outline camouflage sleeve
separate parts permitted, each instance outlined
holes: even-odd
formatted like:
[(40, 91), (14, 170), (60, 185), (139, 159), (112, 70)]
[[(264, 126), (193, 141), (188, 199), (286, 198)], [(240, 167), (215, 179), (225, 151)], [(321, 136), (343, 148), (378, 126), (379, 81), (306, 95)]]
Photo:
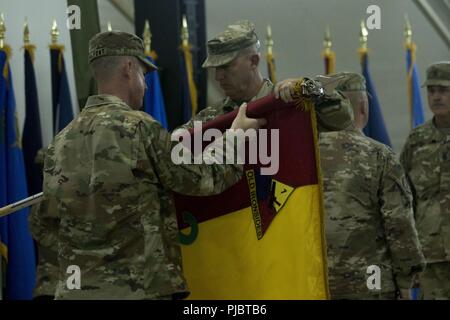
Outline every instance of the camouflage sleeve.
[[(44, 295), (53, 296), (55, 292), (59, 268), (57, 254), (58, 256), (58, 239), (59, 219), (54, 200), (50, 200), (44, 195), (43, 200), (39, 203), (32, 206), (28, 220), (30, 232), (36, 242), (37, 248), (38, 263), (36, 273), (36, 284), (32, 296), (36, 297)], [(48, 183), (48, 172), (52, 166), (52, 162), (51, 157), (47, 156), (53, 154), (53, 148), (51, 144), (48, 149), (40, 149), (36, 158), (37, 163), (44, 166), (44, 185)]]
[[(48, 210), (48, 203), (45, 199), (39, 203), (32, 206), (28, 220), (30, 232), (32, 233), (34, 239), (40, 244), (48, 245), (52, 245), (55, 243), (57, 235), (57, 231), (59, 223), (59, 219), (55, 216), (51, 215)], [(55, 213), (56, 209), (51, 212)]]
[(337, 91), (334, 91), (332, 95), (326, 97), (324, 101), (316, 105), (317, 123), (319, 132), (335, 131), (339, 131), (344, 129), (350, 126), (353, 122), (354, 117), (353, 112), (350, 101)]
[(411, 167), (411, 157), (410, 142), (409, 144), (410, 138), (408, 137), (402, 150), (400, 156), (400, 162), (403, 167), (407, 173), (410, 171)]
[(409, 288), (411, 284), (412, 275), (423, 270), (425, 266), (425, 262), (414, 221), (413, 217), (412, 202), (412, 195), (402, 167), (396, 160), (394, 155), (390, 154), (384, 165), (380, 191), (380, 202), (387, 242), (391, 253), (394, 274), (396, 275), (397, 283), (400, 288)]
[[(35, 240), (39, 243), (46, 243), (50, 244), (54, 243), (59, 221), (55, 203), (47, 198), (45, 194), (44, 195), (43, 200), (39, 203), (33, 206), (28, 219), (30, 230)], [(44, 192), (47, 188), (45, 186), (48, 182), (48, 171), (51, 166), (52, 161), (51, 156), (54, 150), (51, 144), (46, 150), (39, 150), (40, 163), (44, 165)]]
[(45, 200), (33, 206), (29, 216), (29, 227), (35, 241), (36, 239), (38, 263), (36, 273), (36, 284), (32, 295), (35, 297), (46, 295), (47, 296), (52, 296), (55, 294), (55, 290), (58, 278), (59, 265), (58, 260), (58, 242), (57, 238), (59, 225), (59, 221), (57, 218), (49, 217), (46, 213), (48, 210), (48, 202)]
[(410, 147), (410, 135), (407, 139), (403, 148), (400, 155), (400, 162), (402, 166), (405, 171), (407, 180), (409, 184), (411, 191), (413, 195), (413, 208), (414, 214), (416, 211), (417, 204), (416, 201), (417, 201), (416, 192), (414, 186), (410, 177), (409, 173), (411, 170), (411, 165), (412, 151)]
[[(141, 121), (141, 137), (145, 137), (144, 144), (147, 155), (161, 182), (165, 187), (179, 193), (187, 195), (211, 195), (221, 193), (241, 179), (243, 172), (243, 165), (233, 164), (217, 164), (209, 155), (208, 149), (203, 152), (203, 164), (194, 164), (178, 163), (172, 159), (172, 153), (179, 154), (176, 150), (172, 151), (175, 146), (183, 148), (178, 141), (171, 141), (171, 135), (161, 127), (159, 123), (155, 122), (147, 123)], [(230, 145), (233, 139), (227, 139), (225, 134), (222, 139), (218, 139), (207, 148), (211, 148), (213, 145), (220, 146)], [(230, 148), (235, 152), (234, 146)], [(207, 161), (212, 164), (206, 164)]]
[(218, 116), (222, 114), (217, 107), (211, 106), (202, 110), (191, 118), (188, 122), (184, 124), (177, 128), (178, 129), (192, 129), (194, 126), (194, 121), (200, 121), (203, 123), (213, 119)]

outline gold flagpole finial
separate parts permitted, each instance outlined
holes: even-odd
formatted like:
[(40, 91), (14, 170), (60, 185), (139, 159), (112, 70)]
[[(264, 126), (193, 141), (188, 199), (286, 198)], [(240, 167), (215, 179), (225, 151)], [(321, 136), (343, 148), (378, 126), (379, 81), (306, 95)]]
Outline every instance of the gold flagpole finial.
[(54, 18), (51, 30), (51, 44), (56, 45), (58, 41), (59, 32), (58, 29), (56, 20)]
[(110, 31), (108, 32), (112, 31), (112, 26), (110, 21), (108, 21), (107, 24), (107, 31)]
[(267, 54), (272, 55), (273, 53), (273, 48), (274, 42), (272, 36), (272, 32), (270, 24), (268, 25), (267, 26), (267, 35), (266, 40), (267, 50)]
[(4, 21), (4, 17), (3, 13), (1, 13), (0, 20), (0, 49), (3, 49), (5, 45), (4, 41), (5, 39), (5, 35), (6, 29)]
[(188, 46), (189, 44), (189, 32), (188, 27), (187, 20), (185, 15), (183, 15), (182, 20), (182, 26), (181, 35), (182, 45), (184, 46)]
[(150, 53), (151, 51), (151, 40), (152, 36), (149, 24), (149, 22), (146, 18), (145, 22), (143, 34), (143, 38), (145, 51), (146, 53)]
[(405, 39), (405, 43), (408, 45), (412, 43), (412, 30), (410, 22), (407, 14), (405, 14), (405, 28), (404, 33)]
[(30, 34), (28, 24), (27, 18), (25, 18), (24, 29), (24, 33), (23, 37), (24, 45), (28, 45), (30, 42)]
[(368, 32), (365, 26), (364, 21), (365, 20), (361, 20), (360, 39), (360, 44), (361, 48), (366, 49), (367, 49), (368, 36)]
[(324, 39), (323, 43), (324, 49), (329, 51), (331, 49), (332, 45), (331, 35), (329, 27), (327, 27), (325, 31)]

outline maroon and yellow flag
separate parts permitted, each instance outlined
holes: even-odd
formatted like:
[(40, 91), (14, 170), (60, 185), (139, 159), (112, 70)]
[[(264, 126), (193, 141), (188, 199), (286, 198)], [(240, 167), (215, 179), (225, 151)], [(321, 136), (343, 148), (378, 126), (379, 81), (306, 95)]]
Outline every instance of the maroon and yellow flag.
[[(261, 174), (261, 169), (268, 164), (245, 164), (243, 179), (222, 194), (206, 197), (194, 197), (177, 195), (177, 213), (181, 235), (184, 272), (191, 292), (189, 299), (327, 299), (328, 295), (321, 187), (317, 148), (315, 113), (311, 107), (286, 104), (270, 96), (248, 104), (248, 117), (267, 118), (267, 129), (279, 129), (279, 171), (271, 176)], [(237, 111), (215, 119), (203, 125), (203, 129), (216, 128), (222, 131), (230, 127)], [(269, 150), (277, 150), (269, 145)]]

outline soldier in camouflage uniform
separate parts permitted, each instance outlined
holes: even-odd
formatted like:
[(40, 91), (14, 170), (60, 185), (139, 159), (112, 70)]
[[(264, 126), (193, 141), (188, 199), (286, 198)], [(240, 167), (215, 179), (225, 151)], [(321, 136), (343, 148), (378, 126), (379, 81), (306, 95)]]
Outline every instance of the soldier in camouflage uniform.
[(427, 89), (429, 106), (434, 115), (433, 119), (413, 129), (409, 135), (401, 154), (401, 162), (409, 177), (414, 195), (415, 218), (419, 236), (427, 263), (427, 268), (421, 277), (421, 284), (425, 299), (450, 299), (450, 61), (433, 63), (427, 70), (427, 79), (424, 85)]
[[(46, 152), (44, 166), (44, 198), (38, 216), (31, 219), (39, 232), (33, 234), (37, 241), (51, 242), (58, 247), (58, 282), (55, 295), (56, 299), (166, 299), (175, 296), (186, 296), (188, 289), (182, 273), (181, 256), (178, 241), (178, 232), (172, 191), (189, 195), (207, 195), (220, 193), (240, 179), (242, 175), (242, 165), (215, 164), (209, 165), (185, 164), (175, 165), (170, 157), (174, 142), (160, 124), (144, 112), (136, 111), (141, 107), (145, 89), (144, 73), (156, 67), (145, 59), (142, 40), (134, 35), (122, 32), (105, 32), (96, 35), (90, 40), (89, 58), (99, 89), (99, 95), (89, 97), (85, 108), (74, 120), (55, 137)], [(246, 119), (244, 105), (230, 128), (237, 129), (256, 128), (265, 123), (262, 119)], [(80, 270), (80, 289), (68, 270), (68, 266), (78, 266)], [(226, 134), (207, 148), (228, 145), (231, 141)], [(212, 157), (207, 149), (202, 158)], [(51, 232), (57, 238), (49, 239)], [(215, 159), (205, 159), (214, 164)]]
[[(335, 76), (344, 76), (336, 87), (351, 101), (355, 114), (355, 123), (360, 126), (353, 125), (345, 130), (334, 132), (325, 132), (320, 134), (320, 147), (325, 209), (325, 227), (327, 243), (330, 294), (332, 299), (394, 299), (397, 290), (401, 288), (405, 299), (412, 282), (412, 276), (424, 269), (424, 260), (414, 223), (412, 207), (412, 195), (403, 170), (392, 150), (387, 146), (365, 136), (361, 131), (368, 121), (368, 104), (364, 77), (353, 73), (341, 73)], [(381, 280), (379, 290), (371, 277), (373, 271), (366, 269), (372, 265), (379, 266), (381, 273)], [(368, 282), (375, 286), (368, 288)]]
[[(269, 79), (263, 78), (259, 70), (260, 56), (259, 50), (260, 44), (253, 24), (246, 20), (242, 20), (229, 25), (225, 30), (207, 42), (208, 56), (203, 64), (203, 68), (215, 68), (215, 77), (226, 96), (224, 100), (201, 111), (182, 127), (192, 129), (194, 121), (206, 122), (218, 116), (235, 110), (241, 103), (257, 100), (275, 92), (277, 98), (282, 98), (284, 102), (289, 102), (294, 85), (300, 79), (289, 79), (278, 83), (276, 89)], [(324, 107), (316, 108), (319, 130), (339, 130), (345, 128), (352, 122), (352, 110), (346, 103)], [(280, 91), (289, 93), (285, 95), (278, 95)], [(336, 100), (340, 100), (339, 96)]]

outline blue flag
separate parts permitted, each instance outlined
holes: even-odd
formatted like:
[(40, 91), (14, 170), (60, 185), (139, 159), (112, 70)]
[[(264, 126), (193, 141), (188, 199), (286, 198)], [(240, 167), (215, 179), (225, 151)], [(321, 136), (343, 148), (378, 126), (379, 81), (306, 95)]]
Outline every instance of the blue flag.
[(361, 58), (361, 64), (363, 76), (365, 77), (368, 95), (369, 103), (369, 117), (367, 125), (363, 131), (365, 135), (389, 146), (392, 146), (389, 136), (387, 132), (382, 113), (381, 109), (373, 83), (369, 71), (368, 60), (368, 56), (367, 52), (363, 52)]
[(24, 127), (23, 132), (23, 150), (28, 189), (29, 195), (33, 195), (42, 191), (42, 184), (43, 180), (42, 175), (42, 169), (35, 161), (37, 153), (42, 147), (42, 137), (39, 110), (38, 96), (37, 91), (36, 81), (33, 63), (33, 47), (30, 46), (25, 48), (24, 54), (25, 72), (25, 104), (26, 110)]
[(406, 55), (407, 77), (408, 84), (409, 104), (409, 109), (411, 117), (411, 125), (413, 129), (424, 122), (424, 112), (420, 88), (420, 81), (415, 61), (415, 47), (412, 43), (411, 45), (407, 47)]
[[(164, 128), (168, 129), (164, 102), (158, 73), (155, 69), (155, 71), (146, 73), (145, 79), (147, 88), (145, 93), (144, 100), (144, 111), (149, 114), (158, 121), (159, 121)], [(152, 57), (147, 56), (147, 59), (154, 64)]]
[[(6, 52), (0, 49), (0, 147), (0, 206), (16, 202), (27, 197), (27, 189), (24, 162), (21, 146), (21, 140), (18, 132), (13, 85)], [(28, 207), (8, 216), (0, 218), (1, 247), (6, 257), (7, 264), (5, 298), (13, 300), (20, 299), (31, 299), (35, 281), (35, 261), (34, 244), (28, 229)]]
[(74, 119), (70, 92), (66, 70), (62, 46), (56, 46), (50, 48), (51, 62), (52, 95), (53, 109), (53, 117), (54, 133), (55, 135), (69, 124)]

